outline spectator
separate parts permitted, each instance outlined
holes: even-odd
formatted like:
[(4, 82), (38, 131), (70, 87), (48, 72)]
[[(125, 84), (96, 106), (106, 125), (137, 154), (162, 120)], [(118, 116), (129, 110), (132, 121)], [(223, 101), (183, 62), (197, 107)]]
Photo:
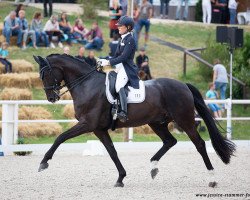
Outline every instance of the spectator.
[[(169, 3), (170, 0), (160, 0), (160, 16), (163, 20), (163, 18), (168, 18)], [(165, 14), (164, 11), (164, 3), (165, 5)]]
[(213, 83), (215, 84), (215, 88), (216, 90), (220, 90), (220, 95), (221, 99), (225, 99), (226, 98), (225, 95), (227, 87), (228, 81), (227, 73), (226, 69), (221, 63), (219, 59), (215, 59), (214, 61), (214, 65), (213, 70), (214, 71), (213, 76)]
[(139, 17), (138, 22), (136, 27), (135, 27), (137, 35), (137, 40), (136, 42), (138, 47), (138, 42), (140, 33), (143, 27), (144, 25), (145, 27), (145, 41), (144, 45), (146, 48), (149, 36), (150, 22), (150, 20), (151, 18), (153, 13), (153, 9), (152, 4), (149, 3), (148, 0), (143, 0), (140, 9)]
[(24, 5), (22, 4), (18, 4), (15, 11), (16, 12), (16, 16), (18, 19), (19, 15), (19, 11), (21, 10), (24, 10)]
[[(210, 83), (209, 85), (209, 89), (206, 93), (206, 99), (211, 100), (217, 99), (218, 97), (218, 95), (216, 91), (215, 92), (215, 87), (214, 83)], [(212, 111), (214, 115), (214, 117), (218, 118), (219, 116), (219, 119), (222, 115), (221, 114), (221, 108), (217, 105), (219, 104), (213, 103), (209, 103), (208, 106)]]
[(237, 20), (239, 24), (249, 24), (250, 22), (250, 14), (248, 14), (250, 11), (250, 0), (238, 0), (237, 3), (238, 1), (237, 12), (238, 12), (237, 16)]
[(210, 24), (211, 22), (212, 11), (211, 8), (211, 1), (209, 0), (202, 0), (202, 5), (203, 19), (203, 23), (205, 23)]
[(237, 12), (236, 14), (237, 5), (237, 3), (238, 5), (237, 0), (229, 0), (228, 5), (230, 17), (230, 24), (236, 24), (236, 16)]
[(52, 37), (54, 36), (58, 37), (58, 46), (61, 48), (63, 48), (63, 46), (61, 42), (61, 41), (63, 37), (62, 31), (59, 28), (59, 24), (57, 20), (57, 15), (52, 15), (48, 21), (47, 21), (45, 25), (44, 30), (48, 36), (49, 38), (50, 46), (51, 48), (55, 48), (55, 46), (52, 41)]
[(44, 8), (44, 17), (48, 17), (47, 6), (47, 2), (49, 5), (49, 17), (53, 16), (52, 15), (53, 10), (52, 6), (53, 0), (43, 0)]
[(216, 6), (219, 7), (221, 15), (221, 18), (220, 23), (222, 24), (226, 24), (227, 22), (228, 16), (227, 12), (228, 14), (228, 0), (216, 0)]
[(183, 16), (183, 20), (187, 20), (188, 16), (189, 2), (189, 0), (178, 0), (178, 4), (176, 12), (176, 20), (180, 20), (181, 19), (180, 16), (181, 8), (184, 1), (185, 3), (185, 7)]
[(19, 13), (19, 20), (18, 18), (19, 25), (23, 35), (23, 40), (22, 49), (25, 50), (27, 48), (26, 45), (27, 40), (30, 35), (31, 38), (33, 47), (36, 49), (37, 49), (36, 42), (36, 34), (34, 30), (29, 30), (27, 18), (26, 20), (25, 16), (25, 12), (24, 10), (20, 10)]
[(61, 17), (59, 21), (59, 27), (62, 32), (67, 35), (68, 38), (67, 41), (68, 44), (71, 45), (71, 33), (73, 33), (73, 30), (71, 25), (67, 18), (67, 16), (66, 12), (62, 12)]
[(95, 67), (97, 64), (97, 60), (96, 62), (94, 51), (92, 50), (88, 52), (90, 53), (89, 54), (85, 61), (86, 61), (86, 64), (87, 62), (90, 66)]
[(114, 57), (115, 53), (119, 43), (118, 38), (119, 40), (119, 35), (118, 34), (114, 34), (113, 36), (113, 40), (109, 43), (110, 52), (109, 55), (110, 57)]
[(12, 66), (11, 62), (7, 60), (9, 55), (9, 53), (7, 49), (8, 48), (8, 44), (7, 42), (3, 42), (0, 49), (0, 63), (2, 63), (5, 67), (5, 73), (11, 73), (12, 71)]
[(7, 43), (10, 44), (10, 37), (13, 36), (17, 36), (17, 46), (21, 47), (22, 35), (22, 33), (18, 22), (18, 18), (16, 18), (16, 13), (15, 11), (11, 11), (9, 15), (5, 18), (4, 23), (3, 35), (5, 36), (6, 40)]
[(31, 23), (31, 30), (35, 31), (36, 35), (36, 45), (39, 46), (39, 45), (42, 41), (44, 42), (46, 47), (49, 47), (49, 42), (48, 35), (43, 31), (42, 20), (42, 16), (41, 12), (36, 12), (34, 15), (34, 16)]
[(86, 61), (86, 57), (84, 56), (85, 52), (85, 48), (83, 46), (79, 47), (78, 55), (75, 57), (81, 60)]
[(87, 34), (86, 33), (84, 37), (88, 38), (89, 39), (87, 44), (85, 46), (86, 49), (92, 49), (101, 50), (102, 47), (104, 43), (103, 39), (103, 35), (101, 30), (100, 27), (99, 27), (97, 22), (93, 22), (92, 27), (92, 28)]
[(136, 58), (136, 63), (139, 68), (139, 77), (143, 80), (148, 80), (152, 79), (152, 78), (149, 66), (149, 59), (147, 55), (146, 54), (146, 50), (143, 46), (142, 48), (140, 48), (139, 54)]
[(63, 49), (64, 54), (70, 55), (69, 54), (70, 52), (70, 48), (67, 46), (66, 45)]
[(117, 23), (122, 14), (122, 8), (119, 4), (118, 0), (113, 0), (112, 3), (112, 4), (109, 9), (109, 13), (110, 19), (109, 23), (110, 33), (110, 39), (112, 39), (114, 34), (119, 34), (118, 27), (117, 28)]
[(127, 15), (128, 1), (129, 0), (118, 0), (121, 2), (119, 2), (122, 8), (122, 16)]
[(75, 20), (75, 24), (73, 28), (73, 35), (74, 39), (75, 39), (80, 42), (84, 42), (85, 40), (85, 36), (84, 38), (85, 34), (89, 31), (84, 27), (82, 20), (78, 18), (78, 19)]

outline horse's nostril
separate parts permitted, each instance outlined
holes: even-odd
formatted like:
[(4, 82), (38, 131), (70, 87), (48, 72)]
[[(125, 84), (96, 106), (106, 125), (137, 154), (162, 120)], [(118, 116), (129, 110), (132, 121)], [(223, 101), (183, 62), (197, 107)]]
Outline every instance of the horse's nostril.
[(50, 102), (54, 102), (54, 98), (50, 97), (49, 100)]

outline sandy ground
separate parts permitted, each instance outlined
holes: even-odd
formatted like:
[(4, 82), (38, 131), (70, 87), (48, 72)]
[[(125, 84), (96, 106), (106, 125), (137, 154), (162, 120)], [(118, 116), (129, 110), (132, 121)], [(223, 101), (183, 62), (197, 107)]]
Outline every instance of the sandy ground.
[[(218, 183), (217, 188), (208, 188), (208, 174), (204, 164), (200, 156), (197, 152), (183, 152), (173, 149), (168, 152), (159, 163), (159, 168), (160, 172), (154, 180), (151, 180), (149, 160), (155, 152), (151, 151), (146, 152), (122, 153), (118, 154), (127, 172), (127, 176), (124, 180), (125, 188), (115, 188), (113, 187), (118, 175), (117, 171), (109, 156), (83, 156), (79, 153), (75, 154), (56, 153), (48, 169), (39, 173), (37, 172), (38, 166), (42, 158), (42, 155), (33, 155), (24, 157), (10, 156), (0, 157), (0, 199), (3, 200), (7, 199), (11, 200), (20, 199), (24, 200), (29, 199), (58, 199), (62, 200), (67, 199), (115, 200), (126, 199), (131, 199), (135, 200), (140, 199), (152, 200), (165, 199), (175, 200), (180, 199), (209, 199), (206, 197), (197, 197), (196, 194), (220, 194), (224, 195), (231, 194), (244, 194), (244, 197), (236, 197), (210, 198), (213, 199), (250, 199), (250, 153), (249, 149), (239, 148), (235, 157), (233, 157), (230, 165), (224, 165), (219, 159), (215, 153), (209, 153), (211, 161), (216, 170), (215, 178)], [(249, 197), (245, 198), (245, 193), (249, 193)]]

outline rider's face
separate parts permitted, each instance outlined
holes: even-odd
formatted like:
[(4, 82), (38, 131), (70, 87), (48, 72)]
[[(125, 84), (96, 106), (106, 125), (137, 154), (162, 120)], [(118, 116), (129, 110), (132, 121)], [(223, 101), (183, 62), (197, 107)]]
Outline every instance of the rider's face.
[(118, 26), (119, 34), (122, 35), (126, 33), (127, 31), (127, 27), (123, 25), (122, 26)]

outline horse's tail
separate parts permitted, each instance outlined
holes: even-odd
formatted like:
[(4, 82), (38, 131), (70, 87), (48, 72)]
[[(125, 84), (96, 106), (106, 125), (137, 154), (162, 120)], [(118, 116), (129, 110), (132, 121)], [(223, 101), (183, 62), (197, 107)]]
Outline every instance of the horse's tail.
[(193, 85), (186, 83), (188, 84), (186, 84), (192, 93), (193, 94), (194, 102), (195, 107), (199, 115), (201, 116), (205, 123), (208, 129), (212, 144), (217, 154), (226, 165), (230, 162), (230, 158), (233, 154), (236, 149), (236, 148), (235, 144), (231, 141), (227, 139), (222, 136), (220, 131), (216, 125), (214, 119), (208, 109), (200, 93), (197, 88), (196, 89)]

